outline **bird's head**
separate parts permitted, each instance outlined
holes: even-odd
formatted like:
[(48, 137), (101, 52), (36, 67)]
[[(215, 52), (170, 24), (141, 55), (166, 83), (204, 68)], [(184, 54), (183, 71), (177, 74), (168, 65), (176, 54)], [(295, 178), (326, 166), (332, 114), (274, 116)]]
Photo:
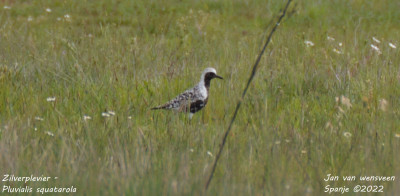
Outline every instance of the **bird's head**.
[(201, 82), (202, 80), (205, 84), (209, 84), (211, 80), (215, 78), (222, 79), (224, 79), (220, 76), (218, 76), (216, 70), (213, 68), (206, 68), (203, 72), (201, 78)]

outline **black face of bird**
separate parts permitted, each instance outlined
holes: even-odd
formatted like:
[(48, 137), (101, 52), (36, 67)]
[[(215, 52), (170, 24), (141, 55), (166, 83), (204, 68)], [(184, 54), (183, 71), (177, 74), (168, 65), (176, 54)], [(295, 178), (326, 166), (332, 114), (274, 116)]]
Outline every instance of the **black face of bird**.
[(206, 80), (204, 81), (209, 81), (214, 78), (223, 79), (222, 77), (217, 75), (213, 72), (208, 72), (207, 74), (206, 72), (204, 79)]

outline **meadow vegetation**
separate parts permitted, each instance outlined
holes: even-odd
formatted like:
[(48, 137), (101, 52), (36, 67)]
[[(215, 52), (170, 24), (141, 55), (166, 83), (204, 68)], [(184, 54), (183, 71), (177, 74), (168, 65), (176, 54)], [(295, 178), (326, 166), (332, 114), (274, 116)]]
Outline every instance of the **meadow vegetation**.
[[(0, 0), (0, 175), (11, 174), (18, 176), (51, 176), (59, 179), (38, 183), (27, 183), (32, 187), (75, 187), (80, 195), (205, 195), (204, 186), (222, 138), (261, 46), (274, 18), (286, 2), (256, 0), (252, 1), (226, 0), (181, 1), (175, 0), (159, 1), (153, 0), (123, 1), (119, 0), (77, 1), (54, 1), (48, 0), (20, 1)], [(392, 195), (400, 191), (398, 178), (395, 182), (323, 181), (327, 174), (338, 176), (400, 176), (400, 54), (400, 21), (399, 2), (394, 0), (375, 0), (299, 1), (295, 0), (289, 9), (293, 11), (281, 23), (260, 63), (260, 67), (236, 119), (207, 194), (212, 195), (322, 195), (325, 186), (384, 185), (385, 194)], [(202, 70), (207, 67), (215, 67), (224, 80), (212, 81), (208, 105), (189, 121), (186, 115), (165, 111), (153, 111), (149, 109), (173, 98), (179, 93), (197, 83)], [(1, 187), (8, 185), (17, 187), (27, 185), (19, 182), (8, 183), (2, 182)]]

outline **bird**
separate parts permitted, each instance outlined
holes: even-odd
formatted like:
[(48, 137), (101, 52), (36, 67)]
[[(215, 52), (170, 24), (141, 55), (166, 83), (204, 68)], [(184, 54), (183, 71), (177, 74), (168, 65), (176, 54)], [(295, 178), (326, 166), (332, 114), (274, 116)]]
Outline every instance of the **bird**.
[(189, 113), (189, 119), (192, 119), (194, 113), (198, 112), (206, 105), (208, 101), (210, 84), (212, 79), (216, 78), (221, 79), (224, 78), (218, 75), (215, 68), (209, 67), (204, 70), (201, 75), (199, 83), (192, 88), (188, 89), (173, 99), (166, 103), (162, 105), (156, 107), (150, 108), (153, 110), (165, 109), (168, 110), (176, 110), (174, 111)]

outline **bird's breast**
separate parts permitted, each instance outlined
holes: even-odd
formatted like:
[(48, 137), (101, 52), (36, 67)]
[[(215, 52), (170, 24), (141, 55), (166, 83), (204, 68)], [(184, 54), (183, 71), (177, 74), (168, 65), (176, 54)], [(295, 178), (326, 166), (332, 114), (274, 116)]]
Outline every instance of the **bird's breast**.
[(199, 92), (202, 98), (204, 99), (208, 98), (208, 91), (206, 87), (202, 86), (201, 88), (200, 86)]
[(190, 104), (190, 113), (195, 113), (199, 111), (203, 108), (204, 108), (207, 103), (208, 99), (207, 98), (203, 100), (198, 100)]

